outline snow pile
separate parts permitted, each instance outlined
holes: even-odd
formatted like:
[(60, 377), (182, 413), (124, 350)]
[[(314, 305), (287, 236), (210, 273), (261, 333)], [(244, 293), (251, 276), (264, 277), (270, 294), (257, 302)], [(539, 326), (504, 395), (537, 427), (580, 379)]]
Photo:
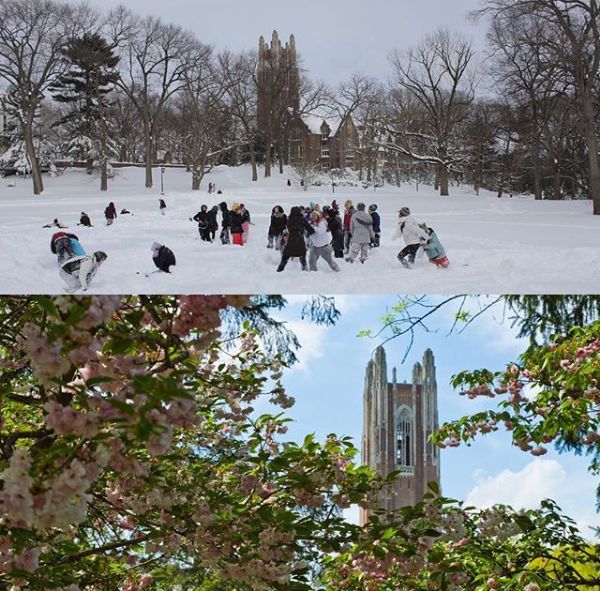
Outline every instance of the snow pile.
[[(228, 168), (219, 166), (203, 180), (203, 191), (190, 192), (191, 176), (182, 169), (166, 169), (164, 176), (166, 216), (159, 213), (160, 169), (154, 169), (155, 188), (143, 189), (143, 168), (121, 168), (104, 195), (98, 190), (99, 179), (80, 170), (69, 170), (60, 176), (45, 179), (46, 190), (42, 196), (31, 195), (31, 179), (16, 177), (17, 187), (8, 190), (8, 179), (0, 179), (0, 249), (0, 292), (5, 293), (63, 293), (64, 285), (58, 274), (56, 258), (49, 250), (50, 237), (55, 230), (41, 227), (56, 218), (78, 236), (87, 252), (105, 251), (109, 257), (95, 278), (89, 291), (96, 293), (394, 293), (600, 293), (600, 217), (592, 215), (591, 201), (536, 201), (528, 197), (499, 199), (487, 192), (477, 197), (470, 187), (452, 187), (452, 197), (438, 197), (431, 187), (420, 186), (418, 193), (414, 186), (373, 188), (337, 187), (334, 195), (331, 186), (301, 188), (292, 169), (252, 184), (249, 167)], [(274, 205), (282, 205), (287, 212), (293, 205), (330, 204), (334, 197), (342, 208), (345, 199), (377, 205), (382, 219), (382, 247), (372, 250), (365, 265), (340, 262), (342, 272), (334, 273), (321, 260), (318, 273), (302, 272), (298, 263), (291, 260), (284, 272), (276, 273), (280, 253), (266, 248), (270, 213)], [(394, 240), (398, 208), (409, 206), (415, 219), (433, 226), (444, 245), (451, 263), (447, 270), (438, 270), (421, 257), (410, 270), (402, 268), (395, 257), (403, 246), (402, 240)], [(196, 223), (190, 220), (204, 203), (211, 207), (222, 201), (244, 203), (251, 214), (250, 242), (243, 247), (200, 242)], [(172, 274), (144, 275), (154, 269), (149, 246), (155, 240), (173, 249), (178, 260)], [(114, 201), (118, 212), (127, 207), (133, 214), (120, 216), (113, 225), (106, 227), (103, 212), (110, 201)], [(90, 215), (94, 228), (76, 226), (82, 210)], [(208, 195), (205, 188), (212, 182), (224, 193)]]

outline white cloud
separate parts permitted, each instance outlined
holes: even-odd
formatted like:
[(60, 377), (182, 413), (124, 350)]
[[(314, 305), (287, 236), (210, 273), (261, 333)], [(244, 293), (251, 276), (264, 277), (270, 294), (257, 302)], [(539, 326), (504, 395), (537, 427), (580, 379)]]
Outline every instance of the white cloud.
[(292, 367), (290, 371), (300, 371), (309, 372), (311, 369), (311, 365), (314, 360), (320, 358), (324, 355), (324, 349), (323, 344), (329, 327), (315, 325), (315, 324), (308, 321), (298, 321), (294, 320), (286, 322), (286, 327), (296, 334), (301, 347), (297, 352), (298, 362)]
[(495, 504), (507, 504), (516, 509), (530, 509), (538, 507), (543, 499), (549, 498), (554, 500), (566, 514), (575, 520), (583, 534), (591, 538), (592, 534), (589, 528), (598, 526), (598, 517), (594, 510), (595, 498), (595, 484), (592, 478), (580, 469), (570, 470), (563, 464), (553, 459), (535, 459), (518, 471), (506, 469), (495, 475), (488, 475), (486, 470), (477, 468), (472, 475), (476, 483), (464, 501), (469, 505), (485, 508)]

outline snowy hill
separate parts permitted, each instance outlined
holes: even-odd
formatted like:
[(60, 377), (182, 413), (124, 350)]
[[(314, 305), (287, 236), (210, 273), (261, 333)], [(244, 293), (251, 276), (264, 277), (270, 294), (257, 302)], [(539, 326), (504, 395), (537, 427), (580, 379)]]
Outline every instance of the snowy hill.
[[(166, 216), (159, 215), (160, 169), (155, 169), (155, 188), (143, 189), (143, 168), (121, 168), (104, 195), (98, 190), (99, 180), (76, 168), (54, 178), (46, 178), (43, 196), (32, 196), (30, 179), (17, 178), (15, 187), (8, 186), (15, 178), (0, 179), (0, 248), (0, 292), (5, 293), (63, 293), (64, 284), (58, 274), (56, 258), (48, 248), (53, 229), (41, 227), (57, 218), (79, 237), (86, 251), (104, 250), (109, 258), (98, 273), (90, 290), (95, 293), (408, 293), (600, 293), (600, 217), (592, 215), (591, 201), (535, 201), (529, 197), (499, 199), (489, 192), (477, 196), (468, 188), (452, 187), (452, 197), (439, 197), (431, 187), (421, 186), (418, 193), (414, 186), (373, 188), (338, 187), (334, 196), (330, 186), (311, 187), (305, 192), (297, 182), (287, 188), (287, 177), (294, 179), (292, 170), (252, 184), (249, 167), (219, 167), (203, 180), (203, 191), (192, 193), (190, 176), (182, 169), (165, 170)], [(346, 199), (378, 204), (382, 222), (382, 247), (372, 250), (366, 264), (341, 262), (341, 272), (333, 273), (321, 259), (318, 273), (302, 272), (298, 263), (292, 260), (283, 273), (276, 273), (280, 255), (266, 246), (271, 207), (281, 204), (287, 212), (294, 205), (315, 202), (328, 205), (334, 197), (341, 206)], [(445, 247), (452, 265), (440, 271), (420, 257), (412, 269), (403, 269), (395, 257), (403, 245), (402, 240), (391, 240), (397, 229), (397, 210), (404, 205), (410, 207), (415, 218), (434, 227)], [(209, 207), (223, 201), (244, 203), (253, 216), (249, 242), (243, 247), (200, 242), (196, 224), (189, 220), (205, 202)], [(149, 246), (154, 240), (166, 244), (176, 253), (178, 263), (171, 274), (143, 275), (154, 269)], [(105, 226), (103, 212), (109, 201), (114, 201), (118, 211), (127, 207), (134, 215), (119, 217), (112, 226)], [(89, 213), (94, 228), (77, 227), (81, 210)], [(211, 180), (224, 194), (207, 195), (206, 188)]]

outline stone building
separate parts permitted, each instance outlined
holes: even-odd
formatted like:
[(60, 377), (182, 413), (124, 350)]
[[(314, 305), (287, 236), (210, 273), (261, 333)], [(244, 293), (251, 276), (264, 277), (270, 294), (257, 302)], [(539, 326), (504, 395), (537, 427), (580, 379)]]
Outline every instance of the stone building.
[(288, 134), (288, 163), (292, 165), (299, 165), (308, 164), (324, 171), (335, 168), (355, 168), (358, 160), (358, 133), (351, 116), (345, 118), (320, 116), (316, 114), (304, 114), (291, 118), (287, 128)]
[[(427, 441), (429, 437), (438, 427), (438, 411), (435, 363), (432, 351), (428, 350), (424, 353), (423, 362), (414, 364), (411, 383), (397, 381), (396, 368), (392, 368), (392, 383), (388, 382), (386, 355), (383, 347), (379, 347), (367, 366), (365, 379), (362, 454), (363, 464), (374, 468), (383, 478), (394, 471), (400, 472), (394, 487), (383, 495), (379, 502), (381, 508), (389, 511), (418, 503), (426, 492), (428, 482), (440, 483), (440, 464), (439, 449)], [(368, 521), (368, 511), (361, 511), (361, 525)]]

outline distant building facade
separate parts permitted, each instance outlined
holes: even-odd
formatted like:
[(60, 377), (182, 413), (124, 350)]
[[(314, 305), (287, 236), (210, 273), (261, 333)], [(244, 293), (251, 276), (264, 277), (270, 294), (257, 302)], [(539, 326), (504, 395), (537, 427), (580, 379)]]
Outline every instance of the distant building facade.
[[(438, 427), (438, 409), (435, 361), (431, 350), (425, 351), (422, 363), (416, 363), (413, 368), (411, 383), (397, 383), (396, 368), (392, 369), (392, 383), (388, 382), (388, 374), (386, 356), (383, 347), (379, 347), (367, 366), (365, 379), (362, 451), (362, 463), (375, 469), (383, 477), (395, 471), (401, 472), (394, 487), (379, 498), (379, 507), (389, 511), (418, 503), (426, 492), (428, 482), (440, 483), (440, 463), (439, 448), (429, 443), (428, 438)], [(361, 524), (367, 523), (369, 512), (361, 509)]]
[(309, 164), (324, 171), (335, 168), (355, 168), (358, 164), (358, 148), (359, 141), (357, 129), (351, 117), (326, 117), (313, 114), (305, 114), (292, 117), (288, 125), (288, 163), (292, 165)]

